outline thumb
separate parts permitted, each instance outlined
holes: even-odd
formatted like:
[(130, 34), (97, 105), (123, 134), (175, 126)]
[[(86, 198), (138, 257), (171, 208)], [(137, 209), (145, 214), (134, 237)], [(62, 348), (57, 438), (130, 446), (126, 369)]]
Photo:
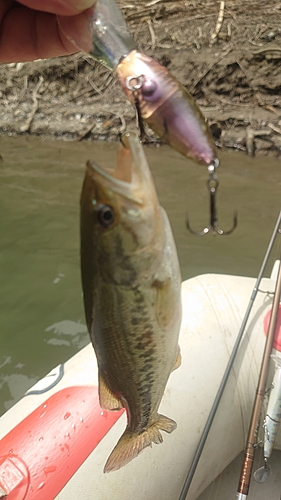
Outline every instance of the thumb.
[(58, 4), (59, 3), (70, 9), (71, 8), (76, 9), (76, 11), (83, 11), (93, 6), (96, 2), (96, 0), (58, 0)]
[(81, 51), (89, 53), (92, 48), (92, 38), (91, 19), (93, 14), (94, 8), (90, 8), (78, 15), (74, 16), (57, 16), (57, 20), (60, 28), (65, 37), (75, 46)]
[(51, 14), (70, 16), (78, 14), (82, 11), (87, 9), (95, 4), (96, 0), (44, 0), (44, 2), (38, 2), (38, 0), (19, 0), (20, 3), (28, 8), (44, 12), (53, 13)]

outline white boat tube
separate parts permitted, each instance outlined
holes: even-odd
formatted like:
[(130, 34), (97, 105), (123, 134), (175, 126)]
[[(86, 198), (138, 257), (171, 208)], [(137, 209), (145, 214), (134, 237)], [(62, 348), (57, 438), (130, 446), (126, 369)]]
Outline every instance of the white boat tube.
[[(29, 393), (4, 415), (0, 418), (0, 489), (17, 500), (73, 500), (79, 498), (86, 500), (122, 499), (147, 500), (177, 500), (227, 363), (253, 289), (254, 279), (227, 275), (202, 275), (184, 282), (182, 287), (183, 317), (180, 341), (182, 356), (182, 366), (171, 374), (160, 409), (162, 413), (176, 420), (179, 428), (171, 435), (165, 435), (163, 443), (147, 449), (138, 457), (119, 471), (108, 474), (102, 472), (105, 461), (122, 433), (126, 424), (125, 414), (103, 412), (98, 405), (96, 361), (92, 347), (88, 345), (66, 363), (63, 370), (58, 370), (59, 382), (53, 387), (54, 371), (34, 386)], [(271, 299), (265, 294), (258, 294), (254, 304), (245, 335), (243, 340), (188, 495), (188, 500), (195, 500), (210, 483), (244, 448), (265, 340), (263, 324), (266, 315), (271, 306)], [(273, 292), (275, 284), (274, 279), (262, 279), (261, 289)], [(275, 448), (281, 449), (280, 431), (276, 436)], [(53, 385), (49, 391), (42, 392), (48, 385)]]

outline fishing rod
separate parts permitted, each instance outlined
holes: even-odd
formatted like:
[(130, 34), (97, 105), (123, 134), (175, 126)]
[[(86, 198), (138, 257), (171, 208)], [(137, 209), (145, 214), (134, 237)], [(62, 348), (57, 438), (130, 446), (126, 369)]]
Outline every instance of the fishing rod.
[(201, 436), (189, 470), (187, 475), (181, 492), (178, 500), (185, 500), (187, 495), (205, 444), (211, 427), (228, 379), (236, 356), (244, 333), (245, 328), (253, 306), (258, 290), (262, 278), (278, 232), (280, 232), (281, 216), (281, 211), (280, 211), (267, 249), (253, 290), (241, 326), (235, 343), (226, 368), (224, 373), (218, 390)]
[[(266, 387), (270, 363), (270, 357), (272, 350), (277, 319), (281, 295), (281, 261), (280, 259), (278, 275), (277, 277), (272, 309), (265, 346), (256, 394), (251, 417), (249, 430), (245, 450), (244, 459), (241, 471), (237, 493), (237, 500), (246, 500), (249, 490), (255, 452), (257, 445), (257, 439), (261, 416), (263, 402), (266, 390)], [(265, 461), (265, 467), (267, 465)]]

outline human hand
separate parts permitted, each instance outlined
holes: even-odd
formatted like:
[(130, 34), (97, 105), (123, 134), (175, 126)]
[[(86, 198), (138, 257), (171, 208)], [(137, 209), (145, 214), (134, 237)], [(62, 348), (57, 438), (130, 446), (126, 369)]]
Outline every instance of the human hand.
[[(62, 55), (66, 55), (79, 51), (78, 47), (71, 42), (71, 31), (66, 38), (61, 28), (57, 16), (64, 16), (71, 17), (71, 24), (76, 30), (74, 39), (77, 40), (77, 32), (80, 28), (81, 22), (78, 21), (81, 17), (81, 13), (94, 4), (96, 0), (20, 0), (20, 2), (12, 0), (0, 0), (0, 62), (21, 62), (44, 58), (49, 58)], [(77, 23), (74, 22), (77, 16)]]

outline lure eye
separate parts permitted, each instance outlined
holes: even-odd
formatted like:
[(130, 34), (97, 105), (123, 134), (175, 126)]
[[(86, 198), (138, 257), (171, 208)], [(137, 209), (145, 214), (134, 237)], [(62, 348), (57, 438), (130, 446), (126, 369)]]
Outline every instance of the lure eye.
[(115, 219), (115, 213), (112, 207), (108, 205), (100, 205), (96, 208), (97, 214), (97, 219), (100, 225), (105, 228), (109, 227), (114, 221)]
[(149, 78), (146, 78), (143, 83), (141, 89), (143, 97), (144, 97), (149, 100), (152, 99), (154, 99), (158, 96), (155, 96), (155, 94), (158, 88), (156, 82)]

